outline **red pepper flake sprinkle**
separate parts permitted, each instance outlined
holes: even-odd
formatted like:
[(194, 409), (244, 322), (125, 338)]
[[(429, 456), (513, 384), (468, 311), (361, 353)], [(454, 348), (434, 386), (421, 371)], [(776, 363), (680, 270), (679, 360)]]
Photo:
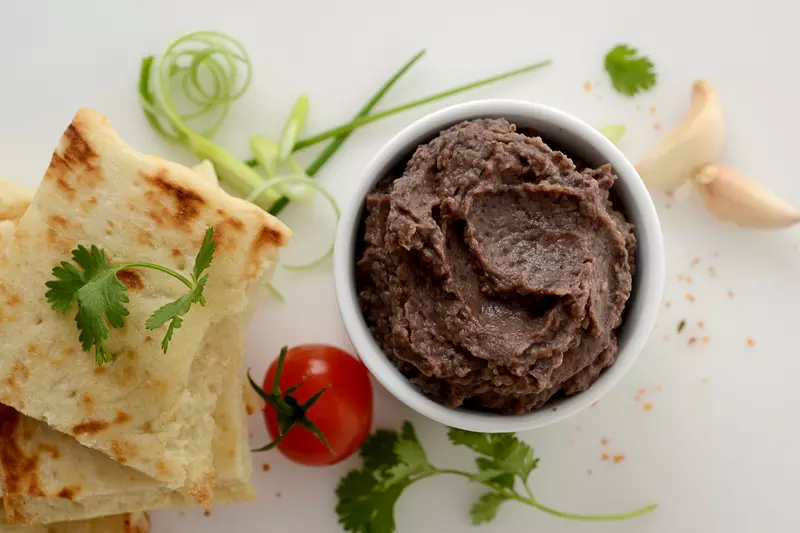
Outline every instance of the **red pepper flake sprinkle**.
[(613, 456), (613, 461), (615, 464), (619, 464), (621, 462), (626, 459), (625, 455), (621, 454), (620, 454)]
[(656, 107), (654, 105), (649, 108), (650, 113), (653, 114), (656, 112)]
[(688, 341), (688, 344), (691, 345), (695, 344), (697, 342), (697, 338), (693, 336), (694, 337), (690, 337)]
[(755, 341), (752, 337), (748, 337), (746, 340), (747, 345), (749, 346), (753, 346), (757, 343)]
[(598, 403), (598, 401), (596, 401), (592, 403), (591, 406), (592, 407), (596, 406)]
[(212, 514), (210, 510), (205, 510), (203, 514), (204, 514), (205, 517), (211, 517)]
[(660, 392), (664, 389), (663, 388), (661, 385), (657, 385), (656, 388), (657, 391)]
[(601, 443), (603, 446), (607, 446), (608, 444), (608, 439), (606, 437), (602, 437), (601, 439)]
[(703, 336), (702, 339), (702, 343), (704, 344), (708, 344), (710, 340), (708, 336)]
[(266, 463), (265, 462), (262, 466), (262, 470), (265, 472), (267, 472), (269, 471), (271, 467), (270, 464)]
[(676, 277), (677, 281), (681, 282), (685, 279), (684, 278), (683, 274), (677, 274)]
[(666, 334), (663, 337), (664, 341), (668, 341), (670, 337), (668, 336), (670, 335)]
[(716, 270), (714, 266), (712, 265), (708, 267), (708, 273), (710, 277), (716, 277)]
[(653, 129), (657, 131), (661, 130), (661, 125), (658, 123), (653, 123)]
[(590, 92), (592, 89), (592, 85), (591, 81), (586, 81), (584, 84), (584, 89), (586, 92)]
[(687, 284), (691, 284), (692, 282), (693, 281), (691, 276), (689, 275), (687, 275), (685, 279)]
[(608, 453), (603, 453), (601, 456), (601, 460), (606, 461), (607, 461), (611, 458), (610, 457)]
[(694, 267), (700, 264), (701, 260), (702, 259), (698, 256), (696, 256), (692, 259), (691, 263), (691, 267)]
[(685, 295), (685, 299), (690, 302), (694, 303), (696, 299), (695, 297), (692, 293), (688, 293), (688, 291)]
[(282, 493), (281, 492), (277, 492), (276, 491), (275, 496), (279, 498), (282, 497)]
[(704, 321), (701, 320), (697, 322), (697, 326), (702, 329), (703, 327), (704, 329)]
[(734, 291), (730, 290), (729, 289), (728, 293), (727, 293), (729, 298), (733, 299), (735, 296)]

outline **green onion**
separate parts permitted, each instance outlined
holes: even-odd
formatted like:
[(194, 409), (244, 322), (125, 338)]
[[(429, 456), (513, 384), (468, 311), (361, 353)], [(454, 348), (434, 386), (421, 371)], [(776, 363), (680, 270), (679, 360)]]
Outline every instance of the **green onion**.
[(269, 178), (276, 177), (279, 163), (279, 148), (277, 143), (264, 136), (257, 135), (250, 138), (250, 146), (257, 162), (264, 170)]
[[(171, 43), (156, 67), (153, 57), (143, 59), (140, 72), (139, 89), (143, 110), (151, 126), (165, 139), (182, 144), (199, 158), (212, 161), (221, 180), (237, 194), (244, 196), (263, 183), (262, 177), (232, 154), (211, 140), (227, 115), (231, 104), (243, 95), (249, 86), (251, 77), (251, 63), (246, 51), (239, 41), (218, 32), (200, 31), (185, 35)], [(279, 197), (274, 191), (266, 191), (252, 200), (264, 209), (269, 209)], [(179, 87), (184, 91), (186, 111), (180, 111), (173, 96), (173, 87)], [(201, 119), (211, 123), (198, 132), (189, 123)], [(156, 93), (151, 90), (154, 66)]]
[(503, 73), (431, 95), (390, 109), (367, 116), (359, 117), (349, 123), (331, 129), (308, 138), (299, 140), (294, 147), (295, 151), (311, 146), (332, 137), (351, 132), (362, 126), (407, 110), (473, 89), (548, 66), (553, 62), (546, 60), (531, 65)]
[[(370, 99), (359, 111), (354, 118), (364, 117), (368, 115), (397, 81), (418, 61), (423, 57), (427, 50), (423, 49), (414, 56), (399, 69)], [(337, 136), (312, 162), (306, 169), (306, 176), (313, 177), (341, 147), (350, 135), (351, 131)], [(276, 216), (282, 211), (289, 202), (288, 198), (284, 196), (277, 201), (270, 209), (270, 213)], [(249, 165), (253, 166), (255, 161), (248, 161)]]
[(279, 161), (284, 161), (289, 157), (296, 142), (305, 123), (308, 111), (308, 97), (303, 95), (298, 98), (284, 127), (278, 142), (279, 150)]
[(285, 303), (285, 300), (281, 292), (270, 283), (265, 283), (264, 286), (269, 293), (279, 301), (282, 303)]
[[(257, 196), (268, 190), (284, 185), (291, 184), (300, 185), (314, 189), (322, 195), (328, 202), (331, 206), (334, 212), (336, 220), (334, 228), (337, 226), (340, 218), (340, 209), (335, 199), (326, 189), (317, 183), (306, 177), (287, 176), (285, 177), (278, 177), (267, 180), (261, 185), (252, 191), (251, 197)], [(335, 243), (332, 243), (326, 253), (308, 264), (300, 265), (283, 265), (284, 268), (297, 271), (310, 270), (320, 265), (330, 258), (333, 254)]]
[(611, 141), (612, 143), (617, 144), (624, 136), (626, 132), (626, 126), (619, 124), (615, 125), (610, 125), (599, 129), (598, 131)]

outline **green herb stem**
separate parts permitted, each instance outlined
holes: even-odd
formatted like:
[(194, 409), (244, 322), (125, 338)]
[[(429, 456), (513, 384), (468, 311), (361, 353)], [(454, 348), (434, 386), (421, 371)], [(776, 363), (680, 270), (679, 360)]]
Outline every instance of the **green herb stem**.
[(520, 494), (514, 490), (504, 489), (487, 481), (476, 481), (471, 473), (452, 469), (439, 469), (434, 467), (432, 471), (414, 479), (414, 481), (439, 474), (447, 474), (460, 476), (481, 484), (505, 497), (528, 505), (548, 514), (566, 519), (581, 521), (620, 521), (646, 514), (657, 509), (658, 504), (651, 504), (627, 513), (594, 515), (590, 514), (578, 514), (559, 511), (540, 503), (534, 496), (527, 481), (523, 483), (527, 496)]
[(191, 289), (195, 287), (195, 284), (190, 280), (176, 271), (160, 265), (144, 262), (134, 262), (130, 263), (127, 263), (116, 265), (118, 271), (130, 268), (149, 268), (167, 274), (180, 281), (186, 286)]
[(294, 147), (295, 151), (311, 146), (332, 137), (348, 133), (362, 126), (401, 112), (463, 92), (545, 67), (551, 64), (552, 60), (546, 60), (534, 64), (486, 78), (451, 89), (434, 94), (387, 110), (363, 117), (357, 118), (349, 123), (328, 130), (308, 138), (299, 140)]
[[(427, 50), (422, 49), (408, 61), (383, 84), (380, 88), (356, 114), (355, 119), (361, 118), (367, 116), (402, 76), (417, 62), (423, 57)], [(341, 147), (353, 131), (349, 131), (338, 135), (328, 145), (311, 163), (306, 170), (306, 176), (313, 177)], [(270, 213), (276, 216), (283, 210), (290, 200), (284, 196), (279, 199), (273, 204), (269, 210)], [(255, 162), (251, 160), (246, 163), (251, 166)]]

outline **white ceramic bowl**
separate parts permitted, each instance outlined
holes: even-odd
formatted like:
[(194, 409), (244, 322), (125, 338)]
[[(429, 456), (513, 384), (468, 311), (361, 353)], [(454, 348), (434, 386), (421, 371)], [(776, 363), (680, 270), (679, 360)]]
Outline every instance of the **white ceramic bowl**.
[[(401, 401), (421, 414), (446, 425), (479, 432), (513, 432), (542, 427), (573, 415), (600, 399), (627, 373), (642, 350), (653, 327), (661, 300), (664, 280), (664, 263), (663, 242), (658, 217), (650, 196), (634, 167), (617, 147), (591, 126), (575, 117), (551, 107), (524, 101), (495, 99), (468, 102), (437, 111), (415, 122), (393, 137), (374, 157), (362, 175), (356, 192), (343, 214), (338, 228), (334, 258), (335, 289), (341, 314), (350, 338), (359, 356), (382, 385)], [(552, 142), (572, 155), (580, 157), (592, 166), (611, 162), (619, 179), (613, 188), (628, 219), (635, 224), (638, 243), (636, 273), (634, 277), (632, 295), (627, 305), (623, 323), (618, 332), (619, 354), (616, 363), (609, 368), (584, 392), (548, 403), (544, 408), (525, 415), (502, 415), (457, 408), (447, 408), (427, 398), (389, 361), (373, 338), (360, 311), (355, 282), (355, 253), (366, 194), (394, 165), (409, 158), (417, 146), (432, 139), (442, 130), (461, 121), (478, 118), (504, 118), (522, 128), (533, 128), (547, 142)]]

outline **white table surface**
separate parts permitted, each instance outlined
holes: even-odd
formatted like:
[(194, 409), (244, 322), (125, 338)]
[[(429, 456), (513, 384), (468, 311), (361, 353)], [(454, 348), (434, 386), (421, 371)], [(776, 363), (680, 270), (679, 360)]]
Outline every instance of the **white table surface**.
[[(799, 119), (797, 58), (800, 42), (793, 3), (775, 0), (743, 3), (701, 0), (573, 2), (488, 2), (413, 0), (391, 3), (353, 0), (332, 2), (164, 1), (152, 2), (4, 2), (0, 19), (0, 44), (3, 48), (0, 99), (0, 174), (34, 186), (41, 178), (57, 140), (78, 106), (89, 106), (108, 115), (122, 136), (137, 148), (190, 164), (192, 157), (163, 143), (149, 128), (140, 111), (135, 87), (141, 57), (160, 52), (175, 36), (195, 29), (225, 30), (243, 41), (254, 59), (254, 84), (234, 108), (218, 139), (231, 150), (246, 157), (249, 134), (276, 135), (298, 93), (308, 93), (312, 106), (306, 132), (316, 132), (346, 120), (399, 65), (423, 46), (429, 53), (388, 95), (384, 107), (498, 71), (546, 58), (556, 60), (550, 69), (457, 97), (451, 103), (485, 96), (524, 98), (557, 106), (599, 126), (624, 122), (629, 130), (620, 147), (635, 161), (669, 129), (687, 108), (691, 81), (701, 76), (715, 83), (725, 108), (728, 127), (724, 159), (800, 206), (800, 178), (796, 165)], [(798, 532), (797, 479), (800, 474), (800, 425), (796, 408), (800, 359), (796, 342), (800, 257), (798, 231), (751, 233), (715, 222), (694, 197), (670, 206), (656, 194), (667, 250), (666, 306), (639, 362), (622, 383), (596, 406), (556, 426), (524, 434), (542, 459), (532, 481), (538, 499), (562, 510), (580, 512), (620, 512), (654, 502), (661, 507), (648, 516), (622, 523), (575, 523), (547, 516), (520, 504), (506, 503), (495, 522), (474, 531), (623, 532)], [(209, 519), (196, 510), (154, 512), (154, 532), (336, 532), (334, 487), (341, 475), (358, 464), (357, 458), (324, 470), (298, 467), (275, 453), (254, 458), (258, 502), (215, 510)], [(247, 339), (247, 363), (260, 376), (281, 346), (316, 341), (350, 347), (335, 306), (330, 265), (309, 274), (278, 273), (275, 281), (288, 303), (265, 302), (254, 317)], [(420, 483), (403, 496), (396, 509), (399, 533), (471, 531), (467, 510), (481, 488), (443, 476)], [(356, 133), (318, 178), (344, 204), (371, 155), (399, 129), (442, 103), (376, 123)], [(613, 93), (601, 66), (604, 53), (617, 42), (629, 42), (648, 54), (658, 68), (659, 80), (654, 91), (630, 100)], [(376, 425), (395, 427), (405, 418), (413, 420), (433, 461), (453, 467), (471, 467), (471, 454), (447, 445), (444, 427), (418, 417), (376, 386)], [(322, 203), (285, 210), (284, 218), (297, 235), (285, 258), (310, 258), (331, 236), (330, 216)], [(253, 445), (266, 439), (261, 419), (252, 418)], [(620, 464), (600, 460), (603, 453), (626, 455)], [(679, 337), (675, 329), (681, 318), (689, 325)], [(692, 284), (676, 281), (677, 274), (692, 275)], [(687, 291), (697, 296), (693, 304), (683, 298)], [(642, 400), (634, 400), (639, 388), (647, 389)]]

